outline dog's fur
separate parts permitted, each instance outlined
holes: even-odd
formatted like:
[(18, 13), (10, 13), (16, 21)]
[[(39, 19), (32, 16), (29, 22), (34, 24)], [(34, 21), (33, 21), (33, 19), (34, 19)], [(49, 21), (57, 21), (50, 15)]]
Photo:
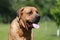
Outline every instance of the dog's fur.
[[(32, 29), (32, 27), (27, 27), (30, 26), (26, 24), (26, 20), (30, 20), (28, 21), (32, 22), (32, 18), (34, 20), (35, 15), (37, 11), (38, 10), (34, 7), (23, 7), (17, 11), (17, 16), (16, 17), (12, 22), (10, 27), (8, 36), (8, 40), (34, 40)], [(32, 12), (32, 15), (30, 17), (29, 14), (30, 13)], [(31, 11), (31, 12), (30, 12), (30, 11)]]

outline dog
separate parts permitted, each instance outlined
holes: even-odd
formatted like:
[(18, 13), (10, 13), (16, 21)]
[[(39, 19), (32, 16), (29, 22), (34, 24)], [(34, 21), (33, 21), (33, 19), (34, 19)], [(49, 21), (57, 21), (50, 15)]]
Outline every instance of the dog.
[(17, 11), (17, 15), (15, 19), (13, 20), (10, 26), (10, 27), (8, 35), (8, 40), (34, 40), (34, 36), (32, 35), (34, 35), (32, 31), (32, 28), (37, 28), (38, 30), (39, 26), (38, 23), (40, 19), (40, 17), (36, 8), (34, 7), (26, 6), (28, 7), (23, 7)]

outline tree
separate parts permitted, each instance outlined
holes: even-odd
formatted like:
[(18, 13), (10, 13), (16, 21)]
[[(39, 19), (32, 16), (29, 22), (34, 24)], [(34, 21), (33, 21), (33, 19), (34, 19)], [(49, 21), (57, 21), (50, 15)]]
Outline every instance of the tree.
[(57, 26), (57, 36), (59, 36), (59, 32), (60, 20), (60, 0), (57, 0), (56, 3), (56, 4), (50, 11), (54, 21), (56, 22)]
[(57, 0), (34, 0), (35, 4), (39, 7), (41, 11), (41, 15), (44, 16), (48, 16), (49, 14), (49, 12), (50, 8), (51, 8), (55, 5), (56, 1)]

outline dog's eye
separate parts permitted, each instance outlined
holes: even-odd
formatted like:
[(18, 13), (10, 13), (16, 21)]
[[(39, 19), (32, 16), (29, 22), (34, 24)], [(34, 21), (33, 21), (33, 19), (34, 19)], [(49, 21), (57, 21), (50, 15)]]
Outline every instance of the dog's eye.
[(29, 14), (32, 14), (32, 11), (30, 11)]
[(38, 13), (38, 11), (35, 12)]

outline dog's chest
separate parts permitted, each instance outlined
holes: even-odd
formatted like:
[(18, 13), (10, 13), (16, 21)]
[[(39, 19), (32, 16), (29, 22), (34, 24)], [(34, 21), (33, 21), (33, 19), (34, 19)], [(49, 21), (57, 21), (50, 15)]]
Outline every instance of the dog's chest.
[(25, 40), (31, 40), (31, 31), (30, 30), (28, 31), (20, 29), (19, 29), (18, 33), (19, 37)]

